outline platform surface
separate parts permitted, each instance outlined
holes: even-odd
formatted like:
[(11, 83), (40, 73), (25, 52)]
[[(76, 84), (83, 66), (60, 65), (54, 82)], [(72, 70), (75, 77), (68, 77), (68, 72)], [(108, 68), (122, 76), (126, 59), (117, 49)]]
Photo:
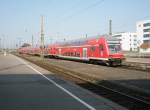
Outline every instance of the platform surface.
[(86, 90), (81, 88), (76, 85), (62, 79), (56, 76), (52, 73), (31, 63), (30, 63), (10, 54), (5, 56), (4, 57), (1, 53), (0, 58), (0, 109), (3, 110), (115, 110), (122, 110), (126, 109), (122, 107), (117, 104), (110, 101), (102, 97), (96, 95)]

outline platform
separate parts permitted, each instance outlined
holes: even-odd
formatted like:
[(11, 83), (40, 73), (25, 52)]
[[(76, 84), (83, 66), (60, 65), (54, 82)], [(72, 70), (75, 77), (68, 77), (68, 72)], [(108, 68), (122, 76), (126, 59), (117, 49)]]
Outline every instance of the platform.
[(115, 110), (124, 110), (126, 109), (122, 107), (117, 104), (110, 101), (102, 97), (96, 95), (84, 89), (83, 89), (76, 85), (62, 79), (58, 77), (46, 70), (35, 65), (25, 61), (15, 56), (11, 55), (5, 55), (7, 56), (0, 55), (0, 105), (0, 109), (5, 110), (58, 110)]

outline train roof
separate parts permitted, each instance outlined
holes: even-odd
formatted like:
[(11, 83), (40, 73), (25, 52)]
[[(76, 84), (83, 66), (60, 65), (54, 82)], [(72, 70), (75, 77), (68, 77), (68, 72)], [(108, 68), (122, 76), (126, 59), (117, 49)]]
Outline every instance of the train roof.
[(63, 42), (57, 43), (61, 46), (74, 45), (84, 45), (85, 44), (89, 42), (87, 41), (94, 40), (101, 38), (105, 38), (107, 41), (117, 41), (119, 40), (109, 35), (96, 35), (98, 36), (93, 36), (86, 38), (82, 38), (74, 40), (66, 41), (67, 42)]

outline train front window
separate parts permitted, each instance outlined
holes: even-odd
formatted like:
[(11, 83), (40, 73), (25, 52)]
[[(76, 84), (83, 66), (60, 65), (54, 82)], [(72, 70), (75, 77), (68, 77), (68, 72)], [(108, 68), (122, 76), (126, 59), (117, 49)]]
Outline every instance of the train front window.
[(108, 45), (109, 49), (109, 50), (111, 53), (115, 53), (121, 51), (121, 49), (120, 45)]

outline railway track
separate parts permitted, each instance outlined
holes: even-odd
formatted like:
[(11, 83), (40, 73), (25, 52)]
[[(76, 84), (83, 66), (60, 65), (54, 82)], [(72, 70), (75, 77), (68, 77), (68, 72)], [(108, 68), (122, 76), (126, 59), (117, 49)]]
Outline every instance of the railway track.
[(19, 56), (27, 60), (44, 68), (52, 72), (56, 73), (56, 75), (63, 77), (63, 78), (72, 82), (94, 93), (98, 95), (102, 96), (127, 108), (130, 110), (150, 110), (150, 97), (147, 93), (146, 95), (142, 93), (136, 91), (132, 91), (126, 88), (120, 87), (122, 86), (117, 86), (109, 82), (105, 81), (96, 81), (93, 79), (87, 76), (86, 77), (81, 75), (80, 76), (79, 73), (74, 73), (73, 71), (64, 69), (65, 68), (56, 67), (58, 66), (51, 65), (44, 61), (39, 61), (33, 60), (27, 57), (25, 57)]
[[(146, 63), (141, 63), (139, 64), (135, 63), (131, 62), (133, 63), (129, 62), (123, 62), (123, 64), (122, 65), (114, 66), (110, 66), (112, 67), (116, 67), (121, 69), (125, 69), (136, 70), (141, 71), (150, 72), (150, 65)], [(89, 62), (81, 61), (71, 60), (73, 61), (86, 63), (91, 64), (105, 66), (109, 66), (107, 65), (102, 63), (94, 62)], [(55, 59), (54, 57), (53, 59)], [(64, 58), (63, 60), (65, 60)], [(61, 59), (61, 58), (60, 57), (60, 59)], [(67, 59), (66, 58), (66, 60), (67, 60)]]
[(133, 63), (133, 64), (126, 63), (128, 64), (124, 64), (120, 67), (118, 68), (128, 69), (132, 70), (136, 70), (141, 71), (150, 72), (150, 65), (144, 64), (145, 63), (141, 64), (136, 65), (138, 64), (134, 63), (136, 64)]

